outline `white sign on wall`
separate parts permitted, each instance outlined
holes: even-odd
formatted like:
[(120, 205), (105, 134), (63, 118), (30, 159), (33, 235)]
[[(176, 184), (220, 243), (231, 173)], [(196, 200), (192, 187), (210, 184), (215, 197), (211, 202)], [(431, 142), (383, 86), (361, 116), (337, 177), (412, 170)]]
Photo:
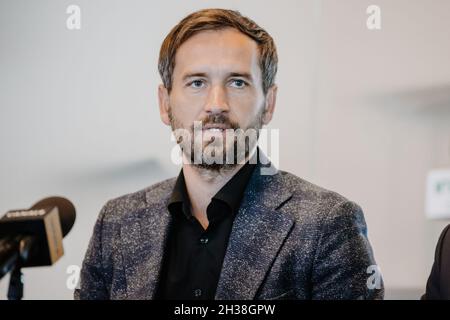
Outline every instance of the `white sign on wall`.
[(426, 211), (427, 217), (431, 219), (450, 219), (450, 169), (439, 169), (430, 171), (427, 178)]

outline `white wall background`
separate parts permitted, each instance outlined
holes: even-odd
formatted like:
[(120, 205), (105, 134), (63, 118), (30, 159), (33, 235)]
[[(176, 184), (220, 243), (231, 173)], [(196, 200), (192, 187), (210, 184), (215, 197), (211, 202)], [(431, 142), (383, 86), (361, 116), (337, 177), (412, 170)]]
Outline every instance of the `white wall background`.
[[(432, 168), (449, 166), (450, 112), (450, 45), (450, 2), (417, 0), (273, 1), (114, 1), (97, 0), (48, 1), (0, 0), (0, 214), (14, 208), (26, 208), (39, 199), (54, 194), (66, 196), (77, 206), (77, 222), (64, 242), (66, 254), (55, 266), (25, 270), (25, 299), (72, 299), (72, 291), (66, 287), (68, 265), (81, 265), (98, 211), (108, 199), (143, 188), (159, 180), (177, 174), (178, 168), (170, 162), (170, 130), (159, 121), (156, 88), (160, 82), (156, 66), (160, 44), (171, 27), (187, 14), (200, 8), (217, 7), (237, 9), (255, 20), (272, 34), (280, 51), (278, 108), (271, 127), (281, 129), (281, 168), (340, 193), (357, 202), (364, 208), (369, 228), (369, 237), (384, 275), (388, 298), (418, 298), (423, 291), (432, 264), (435, 245), (440, 232), (449, 221), (428, 221), (424, 215), (424, 189), (426, 172)], [(382, 12), (382, 30), (370, 32), (366, 27), (366, 7), (371, 4), (380, 5)], [(81, 7), (81, 30), (69, 31), (66, 27), (66, 8), (73, 3)], [(0, 299), (6, 298), (8, 276), (0, 281)]]

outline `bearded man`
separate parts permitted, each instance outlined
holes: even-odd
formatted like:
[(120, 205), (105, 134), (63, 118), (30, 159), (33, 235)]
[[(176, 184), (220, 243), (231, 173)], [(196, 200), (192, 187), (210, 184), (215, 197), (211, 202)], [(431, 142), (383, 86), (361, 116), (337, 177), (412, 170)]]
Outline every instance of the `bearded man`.
[(82, 266), (80, 288), (74, 293), (77, 299), (243, 299), (383, 299), (383, 284), (367, 236), (367, 230), (362, 210), (357, 204), (334, 192), (326, 190), (287, 172), (266, 169), (274, 167), (256, 145), (260, 130), (271, 121), (276, 105), (277, 88), (275, 81), (278, 59), (275, 45), (271, 36), (253, 21), (235, 11), (219, 9), (207, 9), (192, 13), (177, 24), (166, 37), (161, 47), (158, 67), (162, 80), (158, 90), (160, 116), (164, 124), (170, 126), (181, 150), (182, 168), (177, 178), (168, 179), (142, 190), (108, 201), (100, 213)]

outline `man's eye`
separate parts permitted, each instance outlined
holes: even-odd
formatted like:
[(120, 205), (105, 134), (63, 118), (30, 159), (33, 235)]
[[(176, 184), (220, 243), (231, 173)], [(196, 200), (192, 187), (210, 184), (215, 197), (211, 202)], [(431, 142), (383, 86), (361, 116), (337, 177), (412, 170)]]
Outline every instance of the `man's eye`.
[(205, 83), (201, 80), (195, 80), (191, 82), (190, 82), (189, 86), (193, 88), (199, 89), (197, 88), (202, 88), (202, 87), (204, 84)]
[(246, 82), (244, 80), (238, 79), (233, 79), (231, 83), (233, 87), (240, 88), (242, 88), (246, 86)]

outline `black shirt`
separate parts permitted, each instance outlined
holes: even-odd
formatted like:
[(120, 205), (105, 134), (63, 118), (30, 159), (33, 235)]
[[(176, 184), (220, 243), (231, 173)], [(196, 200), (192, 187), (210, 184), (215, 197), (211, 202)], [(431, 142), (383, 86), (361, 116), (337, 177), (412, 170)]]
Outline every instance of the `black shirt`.
[(186, 299), (190, 300), (197, 299), (214, 299), (227, 246), (234, 218), (239, 208), (246, 187), (255, 166), (256, 165), (247, 163), (216, 193), (207, 208), (207, 216), (209, 223), (206, 231), (198, 220), (191, 214), (189, 198), (182, 169), (179, 175), (172, 194), (168, 204), (168, 209), (173, 216), (158, 286), (155, 299), (168, 299), (175, 300)]

